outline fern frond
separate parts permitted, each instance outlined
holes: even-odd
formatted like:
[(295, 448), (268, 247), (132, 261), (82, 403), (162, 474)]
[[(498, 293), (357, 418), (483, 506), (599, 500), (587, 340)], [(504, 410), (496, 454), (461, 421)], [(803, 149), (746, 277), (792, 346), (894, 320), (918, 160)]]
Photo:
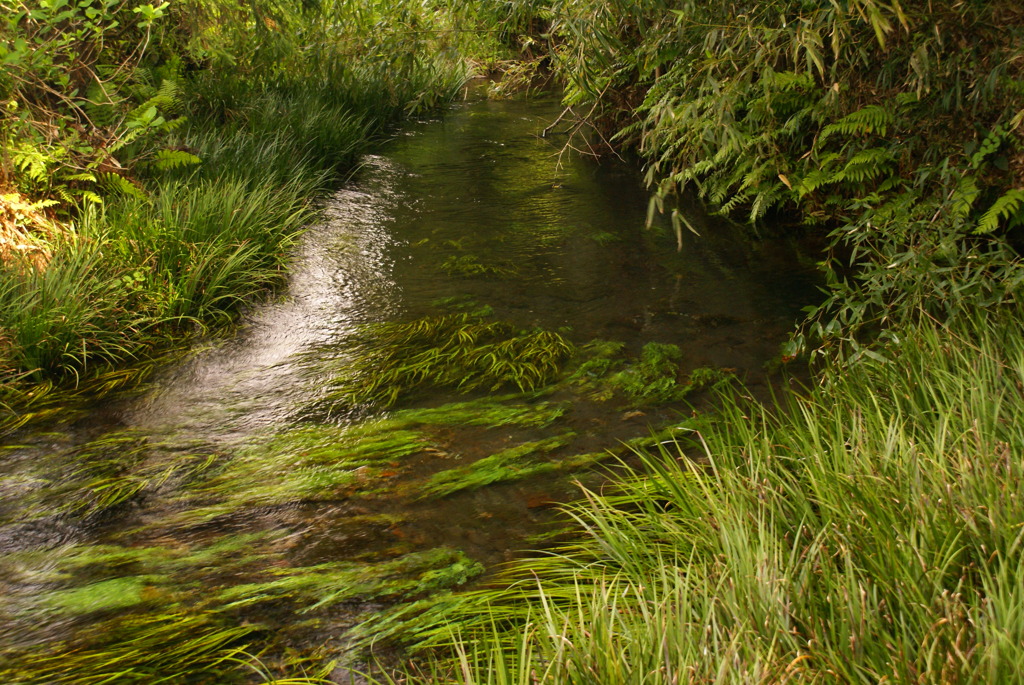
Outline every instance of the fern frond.
[(31, 180), (35, 182), (44, 182), (48, 176), (48, 162), (53, 160), (37, 148), (27, 146), (18, 149), (14, 151), (11, 157), (14, 167)]
[(895, 121), (894, 113), (882, 105), (869, 105), (847, 115), (837, 122), (825, 127), (818, 142), (824, 142), (827, 138), (836, 133), (849, 136), (875, 133), (881, 136), (886, 135), (888, 129)]
[(965, 175), (958, 184), (952, 196), (953, 215), (959, 218), (965, 218), (970, 214), (975, 202), (980, 194), (980, 189), (978, 185), (977, 180), (973, 175)]
[(995, 201), (982, 217), (974, 231), (975, 234), (987, 234), (998, 228), (1001, 222), (1006, 221), (1013, 226), (1024, 221), (1024, 189), (1015, 188), (1008, 191)]
[(836, 174), (834, 180), (851, 181), (855, 183), (861, 183), (876, 178), (886, 172), (893, 159), (891, 154), (887, 149), (875, 147), (863, 150), (855, 154), (841, 171)]
[(829, 184), (834, 179), (835, 172), (831, 165), (840, 157), (835, 153), (830, 153), (822, 156), (818, 162), (818, 167), (813, 169), (795, 183), (795, 187), (799, 197), (802, 197), (815, 191), (821, 186)]
[(155, 152), (155, 160), (153, 163), (155, 167), (161, 170), (171, 170), (185, 166), (200, 164), (203, 161), (199, 157), (186, 151), (178, 150), (163, 149)]
[(159, 101), (159, 106), (165, 113), (174, 114), (180, 111), (184, 105), (180, 90), (180, 86), (176, 80), (164, 78), (161, 83), (160, 87), (157, 94), (153, 99)]
[(140, 198), (146, 197), (145, 193), (140, 187), (121, 175), (110, 172), (101, 173), (99, 182), (101, 186), (108, 193)]
[(108, 145), (107, 150), (109, 153), (113, 153), (130, 144), (137, 139), (141, 132), (140, 128), (133, 128), (122, 132), (119, 139)]
[(101, 196), (95, 192), (90, 190), (77, 190), (76, 193), (78, 196), (79, 200), (85, 203), (102, 204), (103, 200)]

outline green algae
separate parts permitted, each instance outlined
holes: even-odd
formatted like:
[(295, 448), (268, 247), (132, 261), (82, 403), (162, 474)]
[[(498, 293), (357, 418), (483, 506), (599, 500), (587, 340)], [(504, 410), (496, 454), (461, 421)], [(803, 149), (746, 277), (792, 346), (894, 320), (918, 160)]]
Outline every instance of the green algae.
[(126, 576), (113, 578), (50, 593), (43, 598), (42, 604), (47, 608), (70, 614), (84, 614), (105, 611), (125, 609), (144, 602), (143, 592), (148, 584), (146, 578), (141, 576)]
[(541, 462), (536, 457), (564, 447), (573, 441), (577, 435), (571, 432), (550, 438), (528, 442), (506, 449), (462, 467), (442, 471), (435, 474), (422, 487), (423, 496), (442, 497), (464, 490), (476, 489), (495, 483), (519, 480), (535, 475), (559, 470), (558, 466), (551, 462)]

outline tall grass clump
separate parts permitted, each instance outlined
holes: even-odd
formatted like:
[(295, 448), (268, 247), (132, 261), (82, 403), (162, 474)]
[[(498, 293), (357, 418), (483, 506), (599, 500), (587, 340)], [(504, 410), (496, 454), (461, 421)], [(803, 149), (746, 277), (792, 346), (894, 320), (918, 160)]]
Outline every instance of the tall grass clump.
[(240, 304), (270, 287), (281, 277), (286, 249), (313, 215), (308, 198), (317, 186), (301, 178), (286, 184), (251, 187), (240, 181), (167, 182), (153, 196), (128, 198), (83, 213), (76, 229), (50, 242), (51, 257), (45, 265), (23, 260), (0, 271), (0, 328), (8, 332), (7, 362), (37, 379), (78, 377), (93, 367), (138, 358), (172, 335), (180, 335), (230, 320)]
[[(232, 320), (241, 305), (279, 283), (287, 249), (312, 217), (315, 197), (353, 172), (360, 156), (402, 118), (430, 111), (451, 101), (468, 76), (467, 68), (448, 32), (449, 17), (412, 2), (380, 3), (322, 2), (304, 9), (285, 3), (253, 3), (236, 11), (206, 0), (155, 7), (134, 0), (98, 10), (87, 4), (52, 3), (31, 12), (17, 1), (0, 27), (10, 77), (0, 78), (0, 95), (11, 100), (0, 118), (0, 349), (0, 396), (16, 405), (26, 382), (78, 380), (110, 365), (144, 357), (187, 332), (202, 331)], [(77, 30), (93, 32), (102, 49), (82, 51), (63, 37)], [(52, 84), (69, 84), (66, 93)]]
[(558, 552), (516, 564), (508, 589), (480, 591), (406, 626), (411, 641), (448, 648), (448, 661), (430, 661), (434, 681), (469, 683), (891, 682), (908, 683), (1014, 683), (1024, 674), (1024, 461), (1024, 326), (1017, 311), (1013, 316), (984, 316), (956, 328), (921, 324), (885, 352), (888, 357), (828, 370), (806, 396), (791, 396), (784, 409), (762, 407), (735, 395), (723, 396), (718, 414), (676, 442), (639, 454), (641, 465), (569, 510), (580, 526), (581, 538)]

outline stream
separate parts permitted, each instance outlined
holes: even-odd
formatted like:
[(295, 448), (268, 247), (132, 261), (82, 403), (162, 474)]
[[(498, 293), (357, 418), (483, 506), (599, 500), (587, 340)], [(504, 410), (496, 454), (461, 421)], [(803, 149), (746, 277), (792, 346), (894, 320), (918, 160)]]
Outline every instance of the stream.
[[(564, 525), (556, 504), (573, 499), (581, 483), (599, 484), (611, 456), (669, 435), (694, 412), (686, 403), (635, 394), (635, 386), (664, 381), (674, 393), (695, 369), (711, 369), (714, 381), (737, 376), (755, 393), (773, 383), (765, 370), (805, 306), (816, 301), (816, 269), (790, 241), (752, 240), (740, 229), (703, 213), (696, 204), (685, 209), (699, 235), (683, 234), (681, 250), (665, 221), (645, 228), (648, 197), (636, 168), (560, 154), (565, 137), (539, 134), (561, 111), (557, 98), (465, 101), (441, 118), (411, 123), (365, 162), (351, 181), (326, 200), (320, 222), (308, 229), (296, 249), (287, 286), (280, 295), (251, 309), (230, 338), (207, 340), (141, 386), (7, 437), (0, 453), (0, 660), (27, 682), (82, 682), (132, 658), (126, 644), (165, 650), (184, 669), (167, 682), (217, 682), (215, 650), (242, 643), (272, 670), (342, 655), (368, 617), (478, 581)], [(466, 387), (420, 384), (391, 404), (340, 400), (337, 390), (357, 388), (375, 372), (378, 337), (391, 325), (456, 317), (468, 327), (501, 321), (503, 331), (552, 331), (578, 351), (562, 361), (565, 374), (525, 390), (513, 384)], [(151, 674), (172, 667), (153, 662)]]

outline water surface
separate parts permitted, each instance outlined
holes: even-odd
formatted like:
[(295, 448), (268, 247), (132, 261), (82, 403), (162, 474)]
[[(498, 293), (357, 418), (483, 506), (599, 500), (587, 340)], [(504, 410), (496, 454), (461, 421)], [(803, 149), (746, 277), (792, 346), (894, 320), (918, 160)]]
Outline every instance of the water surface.
[[(273, 585), (282, 578), (323, 577), (341, 567), (407, 561), (394, 580), (442, 571), (456, 585), (532, 546), (556, 517), (552, 505), (573, 496), (575, 470), (504, 482), (439, 498), (425, 497), (420, 486), (433, 475), (536, 441), (563, 440), (529, 464), (603, 452), (690, 415), (688, 406), (634, 408), (616, 399), (599, 400), (561, 388), (539, 396), (517, 396), (502, 388), (496, 400), (526, 412), (553, 411), (556, 419), (473, 426), (473, 408), (458, 421), (406, 421), (408, 410), (489, 398), (442, 389), (407, 399), (391, 410), (324, 411), (319, 403), (328, 376), (356, 352), (354, 342), (365, 325), (435, 315), (455, 307), (488, 308), (494, 319), (559, 331), (579, 346), (597, 338), (621, 342), (632, 356), (650, 342), (677, 344), (683, 369), (725, 367), (754, 386), (767, 383), (763, 369), (814, 294), (814, 275), (791, 243), (749, 240), (741, 230), (689, 208), (700, 236), (684, 234), (682, 248), (663, 222), (646, 228), (647, 197), (635, 168), (615, 163), (596, 164), (560, 153), (564, 138), (538, 135), (560, 111), (556, 100), (463, 102), (442, 119), (415, 123), (365, 161), (353, 181), (326, 200), (322, 220), (308, 231), (297, 249), (286, 291), (249, 312), (232, 337), (208, 342), (184, 361), (164, 369), (142, 391), (96, 403), (88, 412), (10, 437), (0, 462), (0, 645), (19, 658), (32, 651), (60, 650), (58, 640), (78, 636), (88, 644), (117, 638), (83, 636), (86, 629), (176, 607), (184, 612), (213, 611), (226, 625), (258, 623), (270, 627), (276, 645), (306, 649), (325, 642), (331, 654), (344, 648), (346, 630), (391, 604), (423, 596), (430, 588), (426, 580), (407, 593), (371, 589), (341, 597), (328, 580), (299, 589)], [(352, 456), (367, 445), (370, 456)]]

